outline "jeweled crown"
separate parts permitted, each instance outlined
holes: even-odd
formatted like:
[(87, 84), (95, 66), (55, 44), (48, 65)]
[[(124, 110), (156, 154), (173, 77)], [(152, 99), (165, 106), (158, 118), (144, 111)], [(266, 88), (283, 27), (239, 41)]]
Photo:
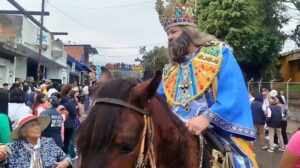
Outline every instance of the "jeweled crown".
[(165, 7), (164, 2), (163, 0), (157, 0), (156, 5), (156, 11), (158, 12), (160, 21), (165, 30), (167, 30), (172, 27), (174, 26), (183, 25), (187, 25), (191, 26), (196, 27), (196, 4), (197, 0), (165, 0), (167, 4)]

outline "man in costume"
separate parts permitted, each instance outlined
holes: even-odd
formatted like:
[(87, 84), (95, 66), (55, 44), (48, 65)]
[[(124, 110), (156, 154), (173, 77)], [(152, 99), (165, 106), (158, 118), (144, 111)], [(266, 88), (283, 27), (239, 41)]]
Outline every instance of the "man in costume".
[[(255, 158), (250, 141), (255, 139), (257, 133), (254, 129), (248, 96), (245, 84), (240, 68), (229, 47), (212, 36), (198, 31), (196, 27), (195, 12), (196, 0), (169, 0), (166, 7), (162, 0), (157, 0), (156, 5), (156, 9), (159, 15), (160, 21), (164, 28), (167, 34), (169, 43), (169, 54), (171, 62), (164, 67), (162, 83), (158, 89), (158, 94), (166, 98), (173, 111), (179, 118), (185, 122), (188, 129), (192, 134), (199, 135), (208, 128), (217, 132), (221, 139), (225, 138), (225, 142), (232, 143), (244, 154), (245, 158), (235, 157), (235, 161), (247, 167), (258, 167)], [(240, 165), (236, 167), (245, 167)]]

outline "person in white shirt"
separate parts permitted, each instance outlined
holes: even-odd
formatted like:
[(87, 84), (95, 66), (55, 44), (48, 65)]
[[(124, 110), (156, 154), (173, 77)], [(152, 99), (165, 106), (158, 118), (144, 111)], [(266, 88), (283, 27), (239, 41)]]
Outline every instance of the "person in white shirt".
[(48, 86), (49, 89), (46, 95), (48, 99), (49, 98), (51, 97), (53, 93), (58, 93), (58, 92), (57, 88), (59, 84), (56, 82), (55, 81), (52, 85)]
[(279, 94), (281, 97), (284, 103), (285, 105), (286, 103), (286, 99), (284, 95), (284, 91), (281, 90), (279, 93)]
[(263, 99), (264, 99), (262, 108), (263, 108), (264, 113), (267, 114), (267, 112), (266, 107), (269, 106), (269, 98), (268, 100), (269, 94), (269, 90), (265, 88), (263, 88), (262, 91)]
[(17, 127), (17, 122), (18, 124), (19, 119), (29, 114), (32, 114), (32, 109), (31, 111), (30, 107), (26, 106), (25, 101), (25, 94), (22, 89), (18, 88), (14, 88), (10, 93), (10, 97), (8, 105), (8, 115), (12, 123), (12, 127), (13, 129)]

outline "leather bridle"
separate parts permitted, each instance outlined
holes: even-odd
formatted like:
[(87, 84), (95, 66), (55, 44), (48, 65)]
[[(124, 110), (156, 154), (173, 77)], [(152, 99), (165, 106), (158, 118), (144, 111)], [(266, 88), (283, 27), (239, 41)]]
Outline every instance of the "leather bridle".
[[(144, 116), (144, 126), (142, 136), (142, 140), (140, 150), (135, 168), (143, 168), (147, 166), (148, 164), (152, 168), (156, 168), (156, 158), (154, 150), (153, 141), (154, 134), (153, 123), (152, 118), (150, 112), (146, 109), (142, 109), (134, 105), (129, 103), (122, 100), (111, 98), (96, 98), (94, 103), (97, 104), (101, 104), (101, 103), (105, 104), (109, 104), (127, 108), (132, 110)], [(147, 140), (147, 146), (148, 148), (146, 150), (146, 138)]]

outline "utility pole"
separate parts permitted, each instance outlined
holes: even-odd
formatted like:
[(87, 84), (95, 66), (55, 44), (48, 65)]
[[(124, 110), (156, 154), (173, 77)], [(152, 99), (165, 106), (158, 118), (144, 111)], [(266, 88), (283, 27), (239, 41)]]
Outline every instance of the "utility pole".
[(37, 81), (40, 81), (40, 74), (41, 76), (40, 70), (41, 66), (42, 52), (43, 35), (44, 18), (45, 4), (45, 0), (42, 0), (42, 4), (41, 11), (42, 9), (41, 18), (40, 30), (39, 39), (39, 46), (38, 59), (37, 74)]

